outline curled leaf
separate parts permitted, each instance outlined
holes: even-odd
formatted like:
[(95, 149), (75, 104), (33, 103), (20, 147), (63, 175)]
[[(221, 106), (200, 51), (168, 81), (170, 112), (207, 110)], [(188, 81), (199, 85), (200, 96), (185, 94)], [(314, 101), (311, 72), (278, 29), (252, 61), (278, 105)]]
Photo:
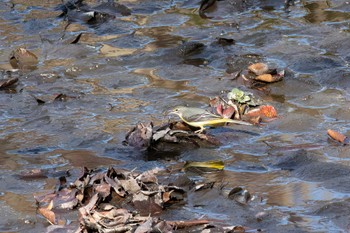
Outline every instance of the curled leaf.
[(273, 118), (277, 117), (277, 112), (275, 108), (273, 106), (269, 105), (262, 105), (264, 106), (260, 106), (260, 110), (262, 114), (262, 116), (268, 117), (269, 118)]
[(37, 65), (38, 61), (38, 60), (37, 56), (33, 53), (24, 48), (18, 48), (11, 53), (9, 61), (11, 65), (14, 69), (35, 69)]
[(146, 149), (147, 148), (151, 145), (151, 141), (153, 133), (153, 126), (152, 122), (147, 124), (138, 123), (137, 126), (132, 129), (128, 132), (126, 136), (126, 140), (123, 142), (131, 146), (138, 148), (142, 148)]
[(349, 138), (342, 134), (336, 131), (329, 129), (328, 128), (327, 132), (330, 137), (335, 140), (341, 143), (345, 144), (349, 144), (350, 140)]
[(273, 106), (269, 105), (263, 105), (258, 108), (251, 110), (245, 114), (245, 116), (250, 117), (262, 117), (273, 118), (277, 117), (277, 112), (275, 108)]
[(256, 75), (262, 75), (267, 73), (269, 69), (268, 65), (264, 63), (257, 63), (250, 65), (247, 69)]
[(251, 199), (251, 195), (248, 190), (244, 189), (241, 187), (236, 187), (232, 189), (228, 195), (229, 198), (234, 200), (238, 202), (239, 203), (243, 204), (247, 204), (250, 199)]
[(282, 80), (283, 76), (277, 75), (265, 74), (261, 74), (263, 75), (259, 75), (254, 78), (256, 80), (266, 82), (268, 83), (275, 82)]
[(18, 82), (18, 78), (10, 78), (12, 79), (2, 80), (0, 82), (0, 89), (4, 88), (9, 87), (14, 84)]

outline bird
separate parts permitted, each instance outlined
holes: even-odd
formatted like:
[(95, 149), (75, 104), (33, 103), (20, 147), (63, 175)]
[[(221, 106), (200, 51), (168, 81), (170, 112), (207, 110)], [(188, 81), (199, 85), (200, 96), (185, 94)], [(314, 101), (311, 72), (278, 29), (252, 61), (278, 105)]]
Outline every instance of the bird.
[(177, 106), (170, 110), (168, 114), (174, 114), (180, 117), (182, 121), (183, 121), (187, 124), (194, 127), (201, 128), (198, 130), (194, 132), (197, 133), (202, 133), (205, 129), (206, 126), (213, 127), (227, 123), (232, 123), (244, 125), (251, 125), (253, 124), (247, 122), (236, 120), (225, 118), (221, 116), (214, 114), (209, 111), (205, 109), (193, 107)]

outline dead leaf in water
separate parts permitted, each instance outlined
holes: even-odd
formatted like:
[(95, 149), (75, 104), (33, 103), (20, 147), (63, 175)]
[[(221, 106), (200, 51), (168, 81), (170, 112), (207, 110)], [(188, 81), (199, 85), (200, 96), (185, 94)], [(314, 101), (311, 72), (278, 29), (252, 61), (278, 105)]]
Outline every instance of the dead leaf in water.
[(266, 74), (261, 74), (263, 75), (259, 75), (254, 78), (256, 80), (269, 83), (276, 82), (282, 80), (283, 76), (276, 75)]
[(0, 83), (0, 89), (6, 88), (9, 87), (18, 82), (18, 78), (12, 78), (5, 80), (1, 80)]
[(329, 129), (328, 128), (327, 132), (330, 137), (335, 140), (341, 143), (347, 145), (345, 144), (349, 144), (350, 140), (349, 138), (342, 134), (336, 131)]
[(244, 189), (241, 187), (235, 187), (229, 192), (228, 197), (229, 198), (234, 200), (238, 202), (239, 203), (243, 204), (247, 204), (250, 199), (251, 199), (251, 195), (248, 190)]
[(13, 51), (10, 55), (9, 61), (11, 65), (14, 69), (35, 69), (37, 65), (38, 61), (38, 59), (36, 55), (28, 50), (24, 48), (17, 48), (17, 49)]
[(269, 68), (267, 64), (263, 63), (257, 63), (250, 65), (248, 68), (248, 70), (258, 76), (261, 75), (266, 74), (268, 72)]
[(21, 172), (19, 175), (20, 179), (40, 179), (47, 178), (47, 173), (49, 173), (45, 170), (39, 169), (31, 169), (33, 170)]
[(184, 169), (187, 169), (193, 167), (206, 168), (219, 170), (223, 170), (224, 168), (224, 162), (222, 161), (207, 161), (203, 162), (186, 162), (184, 166)]
[(246, 113), (245, 116), (248, 117), (259, 117), (276, 118), (278, 116), (277, 113), (276, 109), (273, 106), (269, 105), (263, 105), (258, 108), (253, 109)]
[(217, 39), (217, 43), (223, 46), (232, 45), (236, 44), (235, 43), (235, 40), (230, 38), (217, 37), (219, 38), (215, 38)]
[(45, 208), (38, 208), (38, 213), (42, 215), (49, 223), (53, 225), (55, 224), (60, 225), (64, 225), (66, 224), (66, 220), (59, 218), (56, 215), (52, 210), (53, 206), (53, 201), (51, 201), (49, 205)]
[(153, 123), (151, 122), (147, 124), (138, 123), (133, 129), (131, 129), (127, 134), (124, 143), (125, 143), (136, 148), (143, 149), (141, 148), (145, 149), (147, 148), (151, 145), (151, 141), (153, 133)]
[(273, 106), (269, 105), (262, 105), (261, 107), (260, 105), (260, 110), (262, 114), (262, 116), (268, 117), (269, 118), (273, 118), (277, 117), (277, 112), (275, 108)]

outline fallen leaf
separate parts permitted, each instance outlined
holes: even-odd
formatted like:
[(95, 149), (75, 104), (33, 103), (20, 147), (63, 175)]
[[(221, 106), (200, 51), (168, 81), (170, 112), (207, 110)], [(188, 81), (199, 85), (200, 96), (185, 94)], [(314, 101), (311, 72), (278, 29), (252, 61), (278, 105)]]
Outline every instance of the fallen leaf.
[(223, 170), (224, 168), (224, 162), (222, 161), (207, 161), (203, 162), (186, 162), (184, 166), (184, 169), (187, 169), (191, 167), (209, 168), (212, 169)]
[(53, 200), (53, 204), (54, 208), (59, 209), (73, 209), (78, 203), (78, 199), (76, 199), (76, 195), (77, 191), (76, 189), (70, 189), (66, 188), (59, 191), (58, 191), (56, 196)]
[(235, 112), (235, 108), (231, 106), (227, 106), (229, 107), (225, 108), (222, 114), (223, 119), (224, 118), (231, 119), (232, 117)]
[(28, 50), (24, 48), (18, 48), (12, 52), (10, 56), (10, 60), (9, 60), (12, 67), (15, 69), (19, 68), (20, 69), (35, 69), (37, 65), (38, 61), (38, 59), (36, 55)]
[(18, 78), (12, 78), (5, 80), (1, 80), (0, 83), (0, 89), (2, 89), (8, 87), (9, 87), (14, 84), (18, 82)]
[(113, 189), (120, 197), (125, 197), (126, 193), (122, 186), (122, 185), (119, 180), (115, 178), (116, 179), (113, 179), (109, 178), (106, 174), (104, 178), (105, 180)]
[(147, 149), (151, 144), (152, 137), (153, 133), (153, 126), (152, 122), (145, 125), (141, 123), (139, 123), (132, 129), (127, 133), (124, 143), (125, 143), (136, 148), (143, 149)]
[(186, 228), (199, 225), (208, 224), (209, 222), (209, 220), (201, 219), (197, 220), (193, 220), (181, 221), (166, 221), (167, 223), (175, 228)]
[(250, 65), (248, 68), (248, 70), (255, 74), (255, 75), (260, 76), (258, 75), (263, 75), (267, 73), (269, 69), (268, 65), (264, 63), (257, 63)]
[(173, 190), (169, 192), (164, 192), (162, 196), (163, 200), (164, 203), (168, 202), (171, 198), (170, 197), (172, 191), (173, 193)]
[(342, 134), (336, 131), (329, 129), (328, 128), (327, 132), (330, 137), (335, 140), (343, 144), (349, 144), (350, 140), (349, 138)]
[(144, 172), (137, 177), (137, 180), (139, 180), (144, 183), (153, 183), (157, 184), (158, 182), (158, 180), (156, 176), (154, 175), (160, 170), (156, 168), (155, 169), (147, 171)]
[(256, 80), (269, 83), (276, 82), (282, 80), (283, 76), (277, 75), (265, 74), (261, 74), (263, 75), (259, 75), (254, 78)]
[(125, 180), (121, 180), (119, 181), (124, 190), (129, 194), (137, 193), (141, 189), (139, 185), (136, 180), (137, 179), (135, 179), (131, 177), (129, 179)]
[(56, 216), (54, 212), (46, 208), (39, 208), (38, 211), (49, 223), (53, 225), (56, 224)]
[(263, 105), (258, 108), (253, 109), (246, 113), (245, 116), (254, 117), (259, 117), (276, 118), (278, 116), (277, 113), (276, 109), (273, 106), (269, 105)]
[(33, 169), (33, 170), (21, 172), (19, 175), (19, 178), (22, 179), (41, 179), (49, 177), (47, 175), (48, 172), (46, 170), (38, 169)]
[(221, 45), (225, 46), (229, 45), (233, 45), (235, 44), (235, 40), (230, 38), (226, 38), (220, 37), (218, 39), (217, 37), (217, 42)]
[(260, 105), (260, 110), (262, 114), (262, 116), (268, 117), (269, 118), (273, 118), (277, 117), (277, 112), (275, 108), (273, 106), (269, 105), (262, 105), (261, 107)]
[(211, 182), (207, 183), (197, 184), (195, 187), (195, 191), (198, 191), (206, 189), (212, 189), (215, 183), (216, 182)]
[(80, 39), (83, 34), (84, 33), (80, 33), (72, 42), (69, 43), (72, 44), (77, 44), (78, 43)]
[(251, 195), (248, 190), (244, 189), (241, 187), (235, 187), (229, 192), (228, 197), (229, 198), (234, 200), (238, 202), (239, 203), (243, 204), (247, 204), (250, 199), (251, 199)]
[(162, 212), (163, 208), (161, 204), (162, 200), (159, 192), (158, 191), (156, 195), (151, 196), (145, 195), (141, 192), (133, 195), (133, 203), (135, 208), (139, 211), (141, 216), (145, 216), (154, 215), (160, 214)]
[(111, 185), (107, 183), (101, 182), (103, 183), (97, 184), (95, 186), (95, 191), (100, 194), (100, 198), (101, 197), (104, 199), (110, 195), (110, 193)]
[(136, 229), (134, 233), (147, 233), (152, 231), (152, 222), (153, 224), (152, 218), (149, 218), (149, 219), (138, 227)]

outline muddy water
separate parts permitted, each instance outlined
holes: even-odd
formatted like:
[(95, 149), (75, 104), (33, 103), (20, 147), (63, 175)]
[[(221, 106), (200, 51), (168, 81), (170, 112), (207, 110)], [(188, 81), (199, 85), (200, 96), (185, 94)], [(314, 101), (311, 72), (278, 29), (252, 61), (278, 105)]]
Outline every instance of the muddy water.
[[(81, 166), (106, 168), (111, 165), (132, 169), (145, 170), (156, 166), (163, 167), (191, 160), (201, 161), (218, 159), (225, 161), (225, 171), (207, 174), (188, 174), (193, 180), (224, 182), (227, 189), (241, 185), (264, 200), (247, 207), (237, 206), (213, 191), (190, 198), (185, 206), (168, 213), (168, 218), (182, 219), (205, 216), (222, 219), (233, 226), (240, 224), (273, 232), (339, 232), (349, 230), (350, 162), (349, 147), (344, 147), (328, 139), (325, 131), (330, 128), (346, 133), (350, 132), (348, 124), (350, 117), (349, 101), (350, 97), (350, 44), (349, 39), (350, 5), (347, 1), (331, 0), (298, 1), (285, 12), (283, 1), (247, 1), (247, 5), (238, 5), (231, 1), (219, 1), (205, 13), (208, 18), (201, 18), (198, 13), (199, 1), (118, 1), (131, 9), (131, 16), (118, 16), (99, 24), (91, 25), (78, 21), (67, 25), (67, 21), (58, 17), (62, 12), (55, 8), (62, 1), (10, 0), (0, 2), (0, 79), (16, 74), (20, 79), (15, 88), (0, 91), (0, 232), (43, 232), (49, 224), (35, 214), (36, 207), (32, 193), (44, 193), (54, 188), (58, 178), (68, 170), (73, 172)], [(209, 98), (241, 84), (233, 80), (235, 72), (245, 68), (247, 64), (258, 61), (267, 63), (272, 67), (286, 70), (286, 78), (281, 82), (269, 85), (269, 91), (250, 90), (263, 101), (276, 107), (281, 117), (261, 127), (241, 127), (237, 130), (224, 131), (217, 129), (208, 132), (223, 134), (228, 140), (224, 146), (186, 151), (148, 153), (136, 151), (122, 145), (125, 133), (138, 122), (152, 122), (159, 124), (168, 120), (164, 113), (169, 107), (182, 104), (201, 107), (207, 106)], [(38, 68), (10, 74), (4, 71), (11, 69), (8, 60), (10, 52), (18, 47), (25, 47), (39, 56)], [(203, 43), (205, 47), (193, 54), (181, 54), (178, 47), (184, 40)], [(233, 38), (236, 45), (223, 46), (216, 43), (216, 37)], [(22, 175), (37, 168), (44, 172), (38, 177), (26, 177)], [(70, 97), (62, 101), (53, 101), (54, 96), (61, 93)], [(82, 36), (78, 44), (70, 44), (81, 31)], [(100, 3), (92, 0), (85, 3), (94, 6)], [(38, 105), (36, 97), (46, 101)], [(262, 222), (254, 216), (258, 213), (262, 216)]]

